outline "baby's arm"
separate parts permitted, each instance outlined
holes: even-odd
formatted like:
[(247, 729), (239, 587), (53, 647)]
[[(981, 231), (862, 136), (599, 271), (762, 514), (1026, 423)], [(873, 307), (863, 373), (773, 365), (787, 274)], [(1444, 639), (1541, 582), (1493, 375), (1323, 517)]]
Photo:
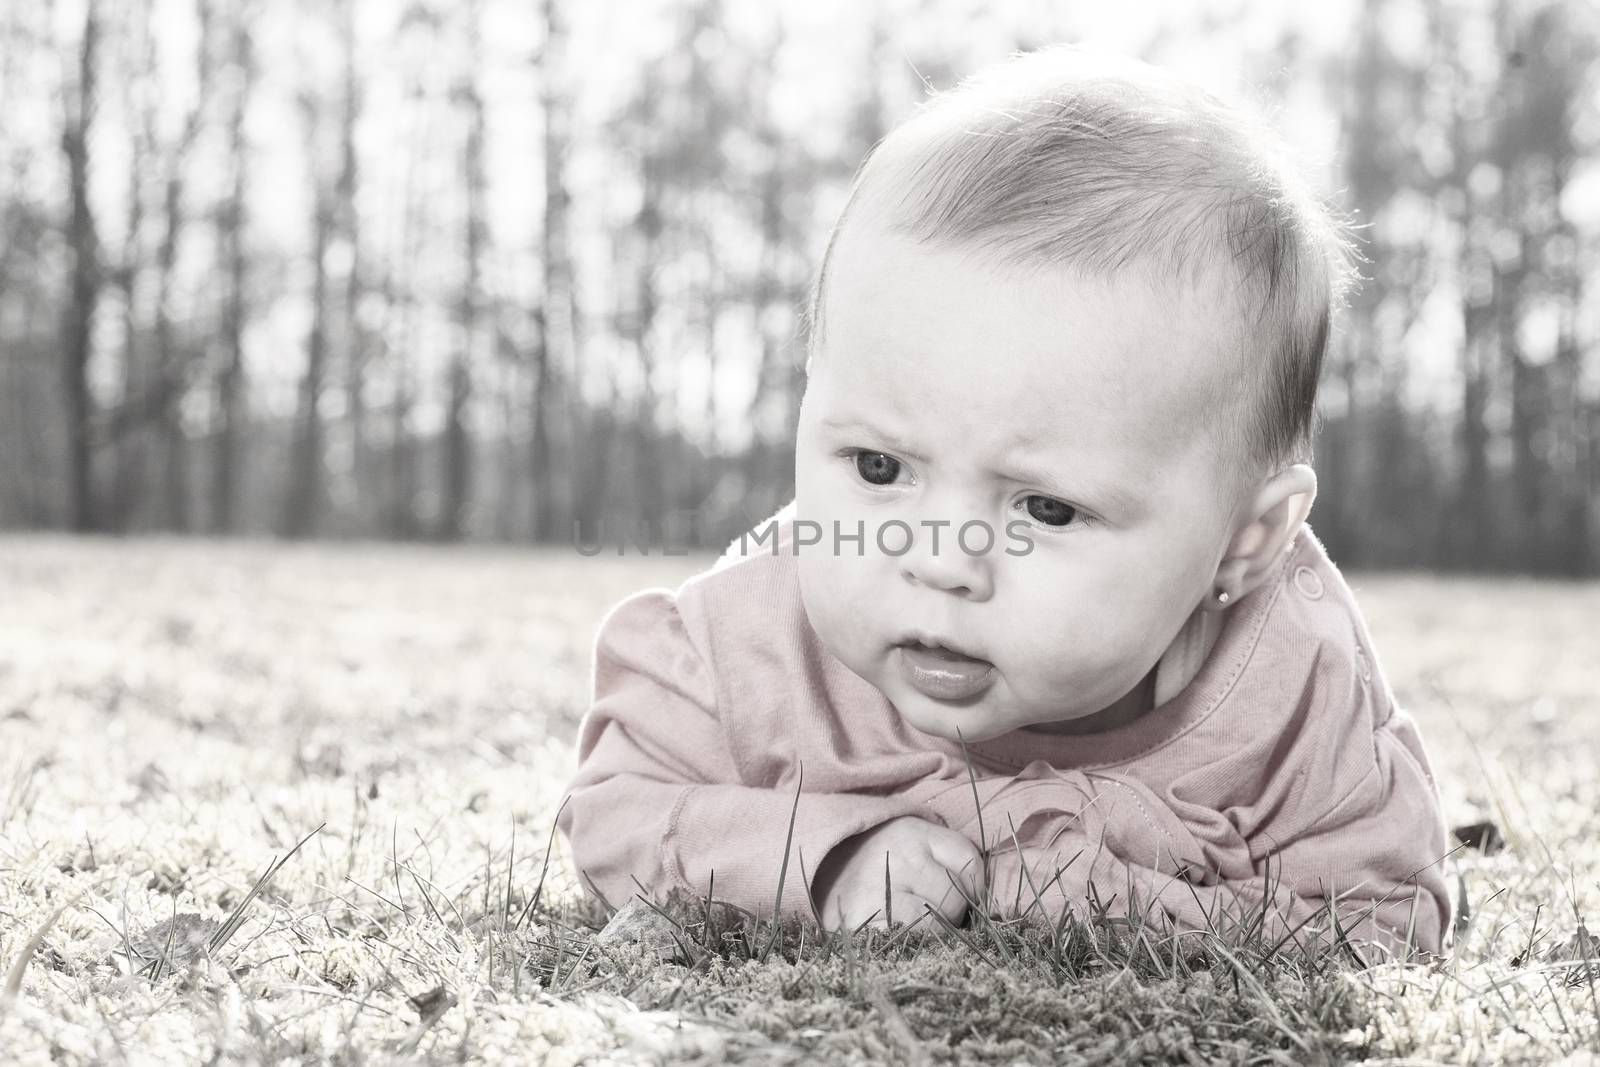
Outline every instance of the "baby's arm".
[(579, 766), (559, 821), (581, 876), (613, 906), (619, 907), (639, 891), (634, 879), (658, 901), (677, 888), (770, 915), (784, 862), (785, 839), (794, 813), (793, 838), (780, 908), (785, 913), (812, 914), (808, 883), (823, 857), (839, 842), (903, 815), (928, 814), (911, 798), (805, 792), (796, 807), (796, 784), (789, 780), (776, 787), (745, 785), (724, 735), (712, 671), (687, 630), (672, 592), (650, 589), (622, 601), (603, 620), (596, 641), (593, 701), (579, 735)]
[[(1254, 806), (1238, 804), (1237, 784), (1249, 778), (1248, 770), (1231, 771), (1226, 759), (1175, 782), (1159, 795), (1130, 774), (1060, 771), (1037, 763), (1016, 777), (979, 779), (984, 836), (988, 841), (989, 908), (1006, 915), (1032, 909), (1051, 919), (1070, 907), (1080, 915), (1098, 905), (1198, 930), (1256, 925), (1271, 940), (1292, 935), (1307, 943), (1328, 926), (1329, 900), (1333, 900), (1345, 937), (1397, 950), (1406, 944), (1439, 952), (1450, 908), (1439, 862), (1445, 850), (1437, 801), (1411, 724), (1398, 714), (1365, 738), (1365, 772), (1345, 796), (1320, 796), (1292, 766), (1281, 768), (1283, 791), (1262, 793)], [(952, 827), (978, 840), (978, 820), (969, 783), (926, 783), (913, 792)]]

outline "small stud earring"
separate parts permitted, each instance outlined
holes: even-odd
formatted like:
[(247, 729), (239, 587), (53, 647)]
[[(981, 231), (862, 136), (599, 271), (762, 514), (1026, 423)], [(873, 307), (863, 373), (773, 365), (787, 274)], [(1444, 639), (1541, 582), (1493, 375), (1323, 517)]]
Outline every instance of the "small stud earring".
[(1216, 594), (1216, 599), (1219, 604), (1226, 605), (1230, 599), (1230, 594), (1226, 591), (1218, 591)]

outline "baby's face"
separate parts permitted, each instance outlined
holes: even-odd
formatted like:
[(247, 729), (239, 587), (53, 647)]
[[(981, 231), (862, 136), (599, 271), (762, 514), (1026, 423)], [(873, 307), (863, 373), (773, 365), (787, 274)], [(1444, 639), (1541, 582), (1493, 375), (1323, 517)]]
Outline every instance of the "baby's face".
[[(830, 652), (883, 693), (912, 725), (928, 734), (979, 741), (1033, 724), (1067, 724), (1108, 710), (1137, 688), (1209, 590), (1233, 530), (1243, 490), (1218, 461), (1214, 432), (1239, 411), (1230, 399), (1241, 389), (1220, 352), (1221, 295), (1157, 286), (1136, 277), (1088, 281), (1060, 271), (1002, 272), (974, 265), (959, 250), (921, 245), (855, 224), (845, 232), (830, 264), (822, 343), (811, 367), (797, 438), (797, 518), (820, 524), (822, 542), (797, 548), (803, 602), (811, 623)], [(847, 537), (864, 528), (863, 543), (833, 540), (834, 523)], [(920, 647), (939, 642), (965, 659)]]

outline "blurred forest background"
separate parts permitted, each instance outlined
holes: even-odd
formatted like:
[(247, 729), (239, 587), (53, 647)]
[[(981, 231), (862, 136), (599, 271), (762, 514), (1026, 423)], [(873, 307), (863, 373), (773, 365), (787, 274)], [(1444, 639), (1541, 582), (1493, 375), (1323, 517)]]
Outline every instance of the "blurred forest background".
[(1182, 69), (1227, 91), (1250, 85), (1322, 190), (1361, 222), (1368, 278), (1339, 331), (1324, 376), (1315, 526), (1341, 564), (1599, 574), (1600, 558), (1600, 9), (1585, 0), (1354, 0), (1303, 5), (1150, 3), (1134, 13), (998, 0), (812, 0), (751, 4), (717, 0), (49, 0), (0, 6), (0, 529), (567, 542), (581, 529), (693, 511), (713, 548), (792, 495), (792, 430), (803, 379), (800, 311), (831, 220), (861, 155), (927, 93), (1016, 48), (1086, 39)]

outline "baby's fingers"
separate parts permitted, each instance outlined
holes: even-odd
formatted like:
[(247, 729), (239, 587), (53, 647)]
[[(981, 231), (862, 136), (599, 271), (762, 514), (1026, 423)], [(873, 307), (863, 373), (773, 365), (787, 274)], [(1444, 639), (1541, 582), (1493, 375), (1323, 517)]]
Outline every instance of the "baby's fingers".
[(982, 881), (982, 858), (976, 846), (963, 835), (953, 831), (943, 830), (938, 834), (930, 836), (927, 842), (928, 851), (931, 858), (949, 872), (949, 878), (944, 884), (948, 885), (953, 882), (952, 892), (970, 901), (977, 901)]
[[(852, 930), (863, 925), (867, 928), (886, 929), (896, 926), (919, 923), (929, 927), (937, 927), (937, 921), (928, 917), (930, 911), (944, 914), (943, 910), (917, 894), (907, 891), (893, 890), (886, 900), (880, 899), (874, 908), (866, 909), (866, 914), (847, 926)], [(958, 923), (959, 916), (953, 919), (945, 913), (944, 918)]]
[[(913, 898), (916, 915), (909, 918), (920, 916), (925, 905), (952, 924), (959, 925), (965, 917), (970, 894), (961, 883), (961, 878), (927, 853), (917, 863), (900, 868), (893, 886), (892, 899), (897, 902), (901, 894)], [(897, 912), (894, 917), (896, 922), (908, 921), (908, 917)]]

